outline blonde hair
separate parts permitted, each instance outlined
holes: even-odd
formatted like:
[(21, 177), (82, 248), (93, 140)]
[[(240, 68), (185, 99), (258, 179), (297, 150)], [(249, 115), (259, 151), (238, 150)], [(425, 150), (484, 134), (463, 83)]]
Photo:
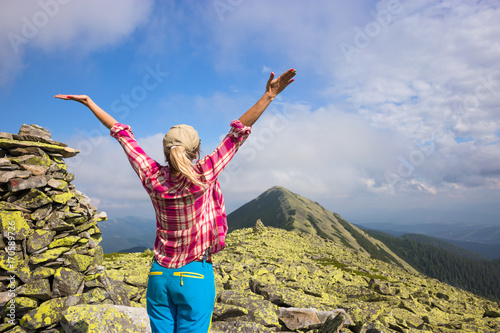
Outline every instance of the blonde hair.
[(165, 156), (166, 160), (169, 165), (170, 169), (175, 172), (179, 172), (187, 178), (194, 184), (198, 186), (204, 186), (200, 179), (200, 175), (194, 170), (193, 160), (198, 157), (199, 151), (199, 147), (191, 152), (187, 151), (185, 147), (180, 145), (178, 146), (173, 146), (169, 149), (165, 151)]

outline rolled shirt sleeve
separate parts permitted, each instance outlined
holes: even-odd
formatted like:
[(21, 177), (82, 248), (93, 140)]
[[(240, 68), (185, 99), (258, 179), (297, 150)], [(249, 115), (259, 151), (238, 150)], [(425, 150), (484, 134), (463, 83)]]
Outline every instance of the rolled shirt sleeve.
[(231, 128), (229, 132), (219, 145), (213, 152), (202, 159), (196, 164), (198, 171), (202, 176), (202, 181), (209, 183), (214, 182), (228, 164), (240, 147), (246, 140), (251, 132), (251, 127), (245, 126), (238, 120), (234, 120), (231, 124)]
[(118, 123), (115, 123), (113, 127), (110, 130), (110, 135), (118, 140), (118, 141), (124, 150), (132, 167), (139, 177), (144, 186), (148, 187), (150, 180), (150, 176), (158, 171), (159, 166), (157, 162), (150, 158), (138, 144), (133, 134), (130, 126)]

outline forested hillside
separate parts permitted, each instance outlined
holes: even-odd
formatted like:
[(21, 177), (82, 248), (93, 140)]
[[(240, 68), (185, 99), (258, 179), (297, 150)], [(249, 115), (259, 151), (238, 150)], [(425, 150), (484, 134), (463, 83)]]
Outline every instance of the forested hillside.
[(368, 230), (367, 233), (383, 242), (396, 254), (422, 273), (459, 288), (470, 291), (478, 295), (495, 300), (500, 300), (500, 259), (488, 260), (473, 259), (469, 256), (453, 253), (436, 245), (442, 241), (437, 239), (434, 244), (428, 240), (424, 241), (419, 237), (405, 235), (397, 237), (378, 231)]

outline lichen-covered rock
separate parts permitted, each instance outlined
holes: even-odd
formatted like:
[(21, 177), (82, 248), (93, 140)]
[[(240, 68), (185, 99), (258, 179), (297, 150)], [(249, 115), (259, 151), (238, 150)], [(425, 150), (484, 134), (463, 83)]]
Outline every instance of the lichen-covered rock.
[(247, 309), (238, 306), (221, 303), (216, 303), (214, 309), (212, 320), (215, 321), (223, 321), (229, 318), (234, 317), (238, 317), (246, 315), (249, 313)]
[(51, 198), (54, 202), (65, 205), (68, 201), (74, 197), (74, 194), (70, 192), (66, 192), (59, 194), (55, 194), (51, 196)]
[(52, 261), (56, 259), (62, 254), (71, 249), (68, 247), (57, 247), (59, 248), (50, 249), (40, 253), (34, 254), (30, 257), (30, 262), (33, 264), (38, 264), (43, 263), (48, 261)]
[[(35, 308), (39, 305), (37, 299), (31, 297), (15, 296), (17, 297), (13, 298), (15, 311), (24, 312)], [(5, 305), (4, 310), (5, 311), (8, 306), (9, 305)]]
[(54, 275), (53, 288), (53, 292), (54, 296), (59, 297), (67, 296), (76, 294), (79, 290), (84, 280), (84, 275), (74, 270), (65, 267), (61, 267), (56, 270)]
[(48, 185), (53, 188), (57, 190), (63, 191), (63, 192), (67, 191), (68, 187), (68, 183), (66, 181), (59, 179), (52, 178), (48, 181)]
[(62, 314), (63, 318), (61, 323), (66, 333), (113, 333), (117, 332), (140, 333), (150, 333), (151, 331), (149, 320), (146, 309), (142, 308), (119, 306), (115, 305), (102, 305), (98, 306), (92, 305), (80, 305), (67, 308)]
[(15, 204), (24, 208), (31, 209), (36, 209), (40, 207), (48, 204), (52, 202), (52, 201), (45, 193), (40, 191), (40, 190), (34, 188), (30, 190), (30, 192), (15, 202)]
[(211, 328), (212, 333), (220, 332), (229, 333), (270, 333), (276, 331), (263, 325), (253, 322), (237, 321), (239, 322), (213, 322)]
[(49, 280), (44, 278), (45, 279), (36, 279), (31, 282), (25, 284), (16, 289), (16, 294), (24, 296), (28, 296), (39, 299), (45, 301), (51, 298), (51, 289)]
[(32, 273), (31, 275), (33, 279), (42, 279), (47, 278), (54, 275), (55, 274), (55, 270), (54, 268), (46, 267), (40, 266), (42, 267), (37, 267)]
[(51, 243), (54, 236), (55, 236), (56, 232), (52, 230), (37, 229), (30, 235), (27, 241), (27, 249), (29, 253), (32, 253), (37, 251), (47, 246)]
[[(36, 125), (23, 126), (19, 134), (0, 133), (0, 234), (0, 247), (7, 251), (0, 251), (0, 299), (2, 307), (12, 300), (16, 308), (15, 314), (11, 314), (13, 322), (0, 326), (0, 332), (62, 333), (63, 329), (58, 323), (62, 317), (59, 313), (67, 307), (82, 303), (100, 304), (105, 303), (128, 304), (129, 300), (121, 285), (117, 282), (86, 279), (85, 273), (95, 277), (96, 270), (91, 267), (99, 267), (103, 260), (102, 248), (97, 245), (102, 235), (96, 223), (105, 219), (105, 213), (97, 214), (97, 209), (91, 206), (90, 199), (82, 193), (77, 191), (70, 182), (74, 180), (74, 175), (67, 172), (67, 166), (62, 158), (73, 156), (79, 152), (49, 138), (51, 133)], [(143, 297), (145, 288), (137, 288), (134, 296), (136, 301), (144, 302)], [(16, 298), (10, 298), (7, 289), (16, 291)], [(6, 311), (0, 306), (0, 316), (4, 317)]]
[(30, 227), (27, 223), (21, 211), (0, 211), (0, 215), (1, 225), (3, 233), (3, 237), (9, 240), (15, 239), (16, 240), (21, 240), (25, 239), (28, 235), (30, 231)]
[(67, 308), (81, 303), (82, 301), (80, 297), (76, 296), (68, 296), (70, 297), (55, 298), (45, 301), (36, 308), (30, 311), (21, 318), (20, 324), (24, 329), (33, 330), (49, 326), (60, 321), (62, 318), (62, 311)]
[(11, 139), (4, 138), (0, 138), (0, 149), (4, 149), (8, 150), (12, 148), (35, 147), (37, 147), (47, 152), (52, 152), (61, 154), (65, 158), (76, 156), (79, 152), (78, 150), (67, 147), (64, 147), (53, 143), (49, 143), (30, 141), (22, 141)]
[[(250, 293), (238, 292), (230, 291), (232, 292), (223, 292), (220, 300), (227, 304), (239, 306), (248, 310), (248, 315), (242, 316), (240, 320), (253, 322), (269, 327), (280, 327), (280, 326), (277, 314), (278, 307), (274, 304), (266, 300), (255, 297)], [(236, 318), (230, 318), (227, 320), (232, 320)]]
[(65, 237), (53, 240), (48, 246), (49, 248), (53, 248), (63, 246), (69, 247), (77, 243), (81, 238), (81, 237), (74, 235), (70, 235)]
[(24, 169), (29, 171), (36, 176), (45, 175), (51, 164), (50, 158), (45, 152), (42, 156), (32, 155), (23, 155), (19, 157), (10, 157), (10, 161), (19, 165)]
[(70, 254), (66, 256), (66, 260), (68, 264), (68, 268), (78, 272), (84, 272), (91, 265), (94, 260), (95, 259), (91, 256), (85, 255), (74, 253), (76, 254)]

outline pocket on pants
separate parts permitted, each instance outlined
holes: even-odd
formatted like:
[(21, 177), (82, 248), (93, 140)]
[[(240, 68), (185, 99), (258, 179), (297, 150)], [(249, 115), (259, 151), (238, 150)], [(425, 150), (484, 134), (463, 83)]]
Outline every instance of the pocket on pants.
[(180, 284), (182, 287), (184, 282), (183, 278), (191, 278), (200, 279), (204, 279), (204, 275), (199, 273), (191, 272), (175, 272), (174, 271), (173, 276), (179, 276), (180, 278)]

